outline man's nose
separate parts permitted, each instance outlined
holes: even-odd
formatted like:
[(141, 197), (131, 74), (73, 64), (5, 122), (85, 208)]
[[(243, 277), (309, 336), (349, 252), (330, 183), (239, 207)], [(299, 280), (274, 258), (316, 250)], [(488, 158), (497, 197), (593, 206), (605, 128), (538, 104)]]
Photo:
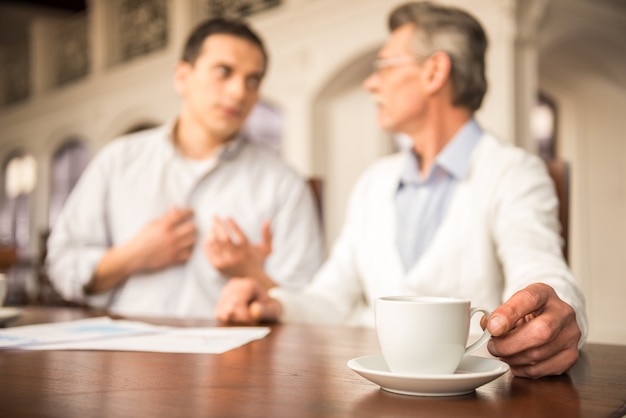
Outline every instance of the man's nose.
[(241, 101), (246, 97), (247, 93), (247, 88), (245, 79), (233, 78), (227, 83), (227, 92), (230, 99), (237, 101)]
[(370, 74), (364, 81), (363, 84), (363, 88), (368, 91), (370, 92), (374, 92), (378, 90), (379, 83), (379, 79), (378, 74), (374, 72), (374, 73)]

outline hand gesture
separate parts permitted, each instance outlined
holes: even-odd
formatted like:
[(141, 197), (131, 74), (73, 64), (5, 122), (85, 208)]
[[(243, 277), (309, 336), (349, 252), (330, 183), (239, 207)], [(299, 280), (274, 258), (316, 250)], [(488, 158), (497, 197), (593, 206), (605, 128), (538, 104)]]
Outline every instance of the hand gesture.
[(265, 221), (262, 226), (262, 241), (256, 245), (252, 245), (234, 220), (230, 218), (222, 219), (215, 215), (213, 227), (209, 232), (204, 245), (205, 253), (209, 261), (219, 272), (228, 277), (243, 276), (255, 277), (264, 276), (264, 262), (272, 251), (272, 238), (269, 221)]
[(279, 319), (282, 308), (280, 304), (277, 300), (270, 298), (266, 290), (256, 279), (250, 278), (231, 278), (223, 289), (222, 293), (215, 310), (215, 315), (218, 320), (223, 322), (239, 324), (255, 324), (261, 322), (275, 322)]
[(581, 336), (581, 332), (576, 321), (576, 315), (571, 306), (561, 300), (550, 286), (542, 283), (535, 283), (516, 293), (506, 302), (493, 311), (487, 322), (487, 327), (493, 337), (487, 346), (491, 354), (500, 358), (511, 366), (512, 373), (517, 376), (535, 378), (551, 375), (562, 374), (575, 364), (578, 358), (578, 343)]
[(136, 264), (134, 271), (151, 271), (160, 270), (170, 266), (186, 262), (191, 256), (196, 239), (196, 229), (193, 220), (193, 210), (173, 208), (162, 216), (143, 227), (126, 245), (126, 249), (132, 254)]

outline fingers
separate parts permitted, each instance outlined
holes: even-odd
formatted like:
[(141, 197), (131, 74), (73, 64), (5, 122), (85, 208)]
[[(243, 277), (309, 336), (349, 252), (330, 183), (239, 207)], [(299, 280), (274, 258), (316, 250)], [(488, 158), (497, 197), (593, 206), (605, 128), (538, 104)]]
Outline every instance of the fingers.
[(233, 240), (232, 240), (235, 245), (248, 245), (248, 240), (245, 234), (241, 230), (237, 224), (232, 218), (228, 217), (226, 220), (226, 223), (231, 232), (233, 236)]
[(487, 327), (490, 333), (494, 336), (499, 336), (504, 334), (514, 328), (519, 321), (528, 315), (541, 311), (551, 296), (555, 292), (548, 286), (541, 283), (535, 283), (517, 292), (507, 301), (494, 310), (490, 316), (487, 323)]
[(193, 221), (194, 212), (190, 209), (184, 209), (174, 208), (165, 215), (173, 228), (172, 233), (173, 239), (172, 243), (175, 253), (173, 261), (175, 263), (181, 263), (186, 261), (191, 257), (196, 240), (197, 234), (195, 223)]
[(231, 246), (233, 244), (230, 238), (229, 232), (227, 227), (220, 217), (214, 215), (213, 220), (213, 229), (212, 227), (213, 238), (216, 242), (222, 245), (227, 245)]
[(275, 322), (279, 319), (281, 311), (281, 307), (279, 303), (274, 299), (269, 298), (263, 302), (257, 301), (252, 302), (249, 306), (249, 314), (251, 318), (258, 322)]
[(226, 322), (238, 322), (245, 323), (253, 321), (249, 318), (248, 308), (249, 301), (255, 298), (256, 291), (253, 284), (244, 279), (235, 279), (229, 281), (224, 287), (221, 295), (214, 312), (215, 316), (219, 321)]
[(203, 251), (211, 265), (226, 277), (258, 277), (263, 276), (263, 264), (270, 253), (272, 236), (269, 221), (263, 222), (261, 233), (261, 245), (252, 245), (246, 235), (233, 218), (223, 218), (213, 215), (213, 226), (209, 230), (203, 244)]
[(263, 253), (267, 256), (272, 252), (272, 235), (270, 222), (271, 221), (267, 220), (262, 223), (262, 229), (261, 233), (262, 239), (259, 247)]
[(185, 262), (190, 259), (193, 253), (193, 249), (191, 248), (186, 248), (179, 251), (174, 261), (176, 263), (181, 263)]
[[(560, 299), (552, 288), (544, 284), (533, 284), (512, 296), (509, 300), (495, 310), (488, 320), (488, 327), (500, 333), (492, 336), (488, 344), (489, 352), (507, 362), (515, 375), (533, 378), (564, 373), (578, 360), (578, 344), (581, 332), (576, 320), (576, 314), (572, 307)], [(499, 316), (506, 325), (501, 328), (496, 327), (493, 322), (495, 314)]]
[(195, 223), (188, 219), (187, 221), (177, 224), (174, 230), (174, 234), (177, 241), (180, 247), (188, 247), (193, 246), (196, 240), (197, 234)]
[(216, 319), (222, 322), (237, 324), (253, 324), (257, 322), (250, 314), (247, 304), (241, 303), (236, 303), (228, 304), (222, 303), (216, 308), (215, 313)]
[(262, 321), (277, 320), (280, 313), (280, 306), (277, 301), (271, 299), (255, 279), (249, 278), (233, 278), (226, 285), (223, 290), (215, 311), (215, 315), (218, 320), (225, 322), (243, 324), (252, 324)]
[(217, 216), (213, 216), (213, 227), (208, 237), (215, 243), (224, 246), (232, 247), (241, 245), (244, 246), (248, 244), (248, 240), (246, 235), (242, 231), (234, 220), (230, 217), (223, 220)]
[(577, 348), (573, 347), (569, 347), (554, 353), (551, 352), (551, 348), (547, 346), (544, 346), (532, 349), (511, 357), (501, 357), (501, 359), (510, 365), (512, 373), (516, 376), (530, 378), (539, 378), (544, 376), (557, 375), (561, 374), (567, 371), (577, 362), (579, 355)]
[(171, 232), (172, 244), (178, 249), (183, 249), (188, 248), (194, 245), (196, 238), (196, 227), (194, 221), (194, 212), (190, 209), (182, 209), (175, 207), (170, 210), (161, 218), (165, 225), (166, 229), (164, 232), (168, 234)]
[(194, 214), (193, 210), (189, 208), (182, 208), (174, 207), (163, 215), (162, 219), (167, 225), (175, 226), (181, 223), (189, 222), (193, 220)]
[[(546, 310), (537, 316), (529, 315), (517, 323), (514, 329), (501, 336), (493, 337), (489, 343), (488, 348), (492, 354), (501, 357), (510, 357), (523, 353), (527, 361), (535, 361), (543, 355), (548, 356), (554, 355), (558, 352), (569, 347), (577, 348), (581, 333), (577, 323), (575, 313), (571, 307), (559, 299), (555, 299)], [(529, 356), (529, 352), (533, 354)]]

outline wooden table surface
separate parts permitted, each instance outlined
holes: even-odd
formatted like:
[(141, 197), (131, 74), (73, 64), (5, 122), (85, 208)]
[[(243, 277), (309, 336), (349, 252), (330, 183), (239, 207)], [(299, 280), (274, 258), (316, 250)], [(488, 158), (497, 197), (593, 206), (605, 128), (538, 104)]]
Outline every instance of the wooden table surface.
[[(267, 337), (220, 355), (93, 351), (30, 351), (0, 350), (0, 417), (189, 417), (200, 416), (223, 417), (449, 417), (622, 417), (626, 415), (626, 346), (590, 344), (584, 347), (581, 359), (567, 375), (537, 380), (514, 378), (509, 372), (468, 395), (442, 398), (413, 397), (389, 393), (351, 371), (346, 364), (351, 358), (379, 353), (375, 331), (369, 329), (319, 326), (275, 325)], [(77, 319), (99, 314), (70, 308), (25, 308), (20, 318), (10, 323), (11, 326)], [(152, 321), (169, 325), (192, 326), (216, 325), (209, 321)]]

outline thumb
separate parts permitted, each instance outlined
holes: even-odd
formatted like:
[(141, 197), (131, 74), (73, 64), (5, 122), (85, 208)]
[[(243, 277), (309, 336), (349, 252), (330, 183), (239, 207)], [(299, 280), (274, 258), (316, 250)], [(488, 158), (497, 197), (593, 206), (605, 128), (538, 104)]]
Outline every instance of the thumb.
[(273, 299), (268, 299), (262, 302), (258, 301), (252, 302), (249, 306), (249, 313), (252, 319), (256, 321), (265, 321), (274, 322), (278, 321), (280, 314), (280, 307), (279, 302)]
[(188, 208), (182, 208), (174, 206), (164, 214), (163, 218), (165, 222), (169, 225), (175, 225), (183, 222), (187, 220), (192, 219), (193, 215), (193, 210)]
[(544, 309), (549, 300), (550, 294), (554, 292), (549, 286), (539, 283), (534, 283), (519, 291), (512, 295), (506, 302), (495, 309), (488, 319), (487, 328), (492, 335), (497, 337), (506, 333), (517, 325), (519, 321)]
[(169, 224), (174, 223), (176, 219), (179, 215), (181, 209), (175, 206), (168, 210), (162, 215), (160, 219), (164, 222)]

